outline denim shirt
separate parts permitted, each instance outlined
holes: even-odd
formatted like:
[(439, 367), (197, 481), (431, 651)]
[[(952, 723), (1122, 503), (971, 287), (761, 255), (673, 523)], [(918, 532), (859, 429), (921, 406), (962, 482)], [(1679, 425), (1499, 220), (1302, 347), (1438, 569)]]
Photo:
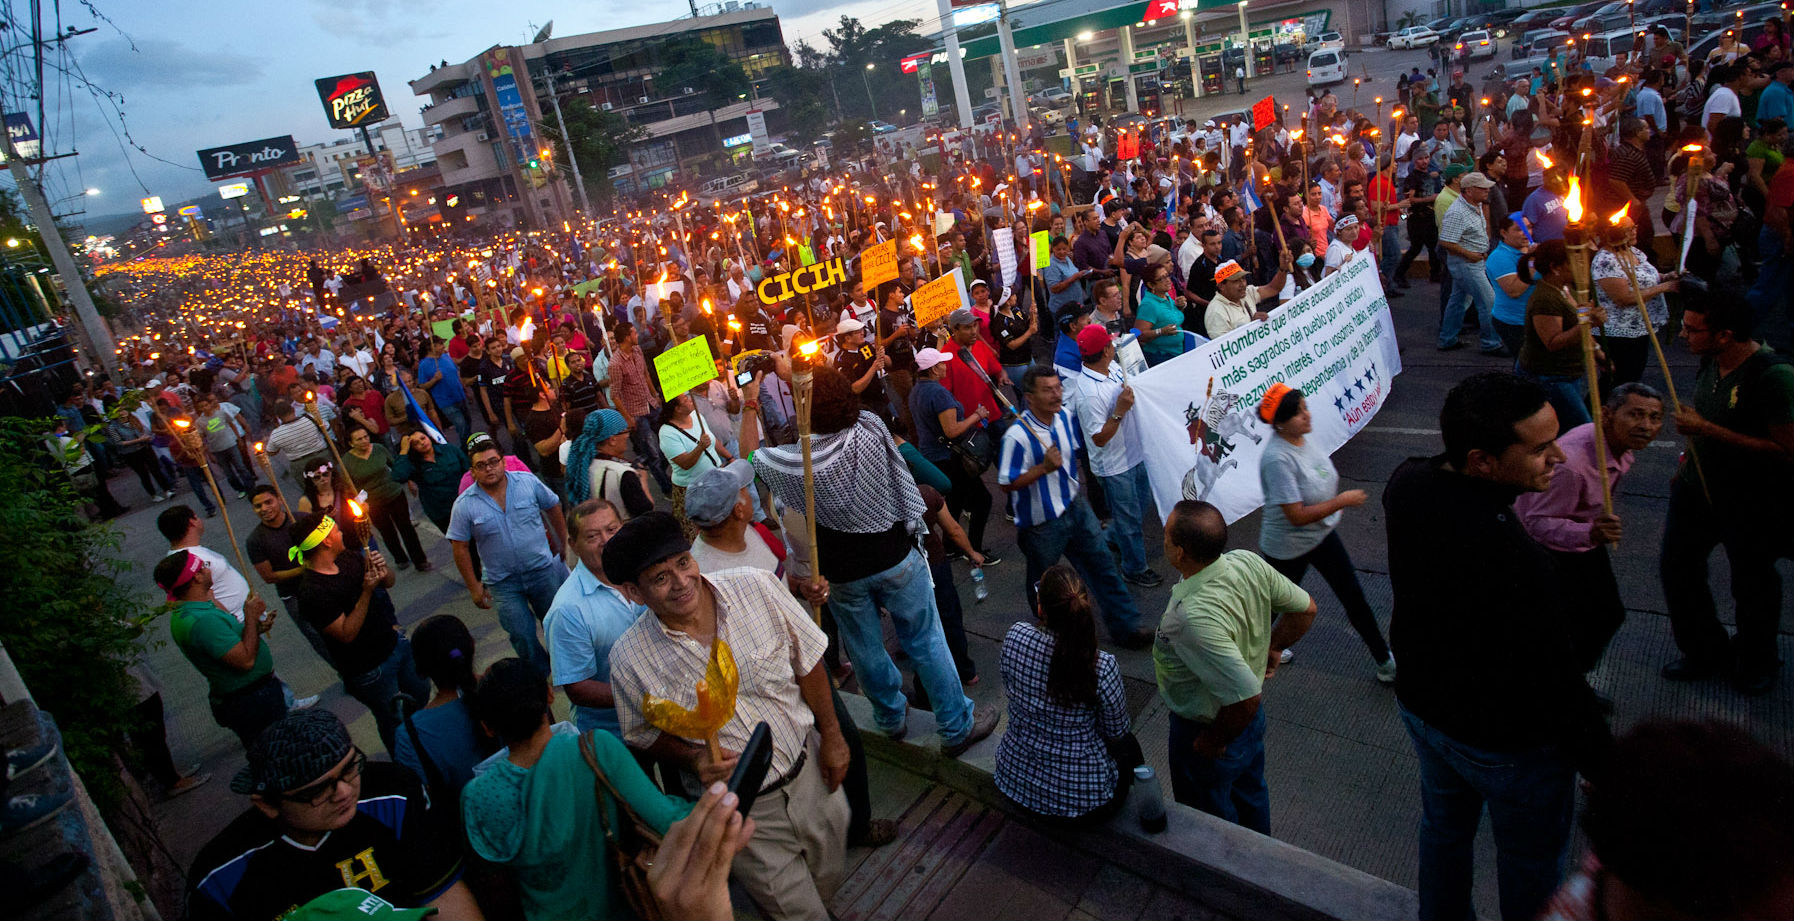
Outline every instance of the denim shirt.
[(548, 543), (542, 515), (544, 510), (558, 506), (559, 498), (531, 473), (507, 472), (505, 499), (507, 508), (503, 508), (477, 483), (464, 491), (454, 502), (447, 537), (454, 541), (477, 540), (485, 573), (484, 581), (490, 585), (512, 575), (534, 571), (557, 561)]

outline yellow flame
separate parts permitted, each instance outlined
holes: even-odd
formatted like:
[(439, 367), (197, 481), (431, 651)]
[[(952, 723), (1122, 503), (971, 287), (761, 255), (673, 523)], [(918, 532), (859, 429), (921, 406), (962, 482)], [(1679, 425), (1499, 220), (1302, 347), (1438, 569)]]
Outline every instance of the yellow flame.
[(1627, 202), (1620, 210), (1612, 214), (1609, 219), (1610, 224), (1618, 225), (1626, 221), (1628, 217), (1630, 202)]
[(1572, 175), (1570, 179), (1568, 191), (1565, 200), (1565, 208), (1570, 224), (1580, 223), (1583, 217), (1584, 209), (1579, 177)]
[(813, 339), (799, 346), (800, 353), (806, 357), (814, 356), (818, 351), (820, 347), (820, 340)]
[(366, 510), (364, 506), (353, 498), (346, 500), (353, 517), (358, 520), (366, 518)]

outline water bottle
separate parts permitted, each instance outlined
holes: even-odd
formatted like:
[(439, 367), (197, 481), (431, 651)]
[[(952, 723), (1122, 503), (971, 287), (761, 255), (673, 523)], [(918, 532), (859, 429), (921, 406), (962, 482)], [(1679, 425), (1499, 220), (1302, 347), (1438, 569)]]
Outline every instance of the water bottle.
[(1135, 786), (1139, 792), (1140, 802), (1139, 814), (1143, 830), (1154, 834), (1164, 831), (1167, 826), (1167, 817), (1163, 801), (1162, 792), (1152, 766), (1142, 764), (1134, 768)]
[(985, 584), (985, 577), (981, 567), (975, 567), (970, 571), (974, 586), (975, 603), (981, 603), (989, 597), (989, 591)]

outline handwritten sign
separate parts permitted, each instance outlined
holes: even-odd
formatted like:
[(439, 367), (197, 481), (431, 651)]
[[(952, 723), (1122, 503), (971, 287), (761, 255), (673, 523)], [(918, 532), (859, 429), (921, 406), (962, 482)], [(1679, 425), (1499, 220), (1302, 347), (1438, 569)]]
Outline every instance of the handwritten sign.
[(1251, 106), (1251, 111), (1254, 131), (1260, 131), (1273, 124), (1276, 119), (1276, 104), (1273, 96), (1268, 95)]
[(1126, 160), (1137, 158), (1140, 154), (1140, 137), (1136, 131), (1123, 131), (1117, 141), (1117, 159)]
[(897, 256), (898, 241), (894, 239), (865, 248), (861, 256), (862, 280), (868, 290), (898, 277)]
[(966, 304), (966, 292), (960, 268), (955, 268), (951, 273), (936, 279), (916, 289), (911, 295), (917, 326), (926, 327), (944, 318), (954, 310)]
[(717, 377), (716, 363), (707, 337), (697, 336), (659, 354), (654, 362), (664, 399), (670, 401), (682, 394)]
[(992, 247), (996, 255), (1003, 283), (1015, 288), (1018, 277), (1016, 243), (1013, 232), (1008, 228), (1002, 228), (992, 237)]
[(1031, 234), (1033, 254), (1033, 267), (1037, 270), (1043, 269), (1051, 262), (1049, 231), (1035, 231)]
[(432, 322), (432, 330), (436, 338), (447, 340), (453, 338), (453, 320), (440, 320)]
[(845, 283), (846, 273), (843, 260), (836, 258), (824, 263), (803, 266), (791, 272), (766, 278), (755, 289), (761, 301), (768, 305), (776, 305), (794, 297)]

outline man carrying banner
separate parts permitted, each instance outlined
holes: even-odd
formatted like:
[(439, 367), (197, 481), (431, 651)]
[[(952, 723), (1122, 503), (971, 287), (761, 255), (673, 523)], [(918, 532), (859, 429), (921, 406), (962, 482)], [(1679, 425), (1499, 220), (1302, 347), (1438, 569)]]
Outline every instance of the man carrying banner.
[(1061, 557), (1069, 558), (1100, 603), (1102, 616), (1113, 640), (1125, 649), (1144, 648), (1154, 640), (1153, 630), (1141, 626), (1139, 613), (1104, 542), (1095, 515), (1080, 490), (1076, 461), (1077, 434), (1071, 412), (1063, 407), (1063, 385), (1053, 367), (1035, 365), (1024, 374), (1022, 386), (1026, 408), (1003, 435), (998, 482), (1013, 498), (1017, 539), (1027, 561), (1028, 604), (1035, 605), (1033, 585)]
[(1142, 528), (1147, 503), (1152, 498), (1140, 428), (1126, 419), (1134, 405), (1135, 395), (1116, 366), (1116, 348), (1105, 329), (1090, 324), (1077, 337), (1083, 367), (1073, 389), (1073, 410), (1085, 440), (1091, 471), (1100, 480), (1112, 517), (1111, 538), (1121, 557), (1122, 575), (1127, 582), (1149, 588), (1162, 584), (1162, 577), (1147, 566)]
[(1250, 285), (1243, 267), (1236, 260), (1228, 260), (1214, 270), (1215, 293), (1204, 315), (1207, 334), (1212, 338), (1218, 338), (1251, 321), (1268, 319), (1268, 313), (1257, 307), (1263, 299), (1276, 297), (1281, 290), (1291, 266), (1290, 252), (1287, 248), (1281, 251), (1278, 271), (1267, 284), (1260, 286)]

